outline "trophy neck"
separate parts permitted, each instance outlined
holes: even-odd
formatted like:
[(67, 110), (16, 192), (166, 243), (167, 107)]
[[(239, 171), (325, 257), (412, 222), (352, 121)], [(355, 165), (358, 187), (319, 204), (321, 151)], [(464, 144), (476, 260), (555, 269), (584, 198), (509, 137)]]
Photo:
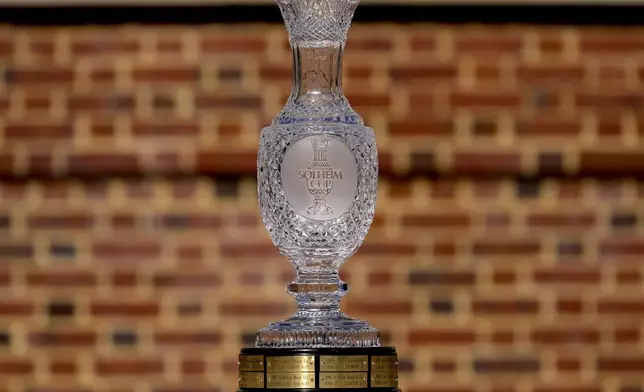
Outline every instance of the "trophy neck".
[(281, 113), (274, 120), (274, 124), (313, 123), (327, 122), (336, 123), (363, 124), (362, 119), (351, 107), (343, 92), (342, 85), (342, 66), (344, 51), (344, 41), (295, 41), (291, 41), (293, 57), (293, 86), (287, 102)]
[(344, 98), (342, 88), (342, 66), (344, 47), (344, 43), (327, 43), (323, 46), (310, 46), (312, 43), (293, 43), (293, 86), (290, 99), (297, 102), (316, 101), (320, 103), (324, 103)]

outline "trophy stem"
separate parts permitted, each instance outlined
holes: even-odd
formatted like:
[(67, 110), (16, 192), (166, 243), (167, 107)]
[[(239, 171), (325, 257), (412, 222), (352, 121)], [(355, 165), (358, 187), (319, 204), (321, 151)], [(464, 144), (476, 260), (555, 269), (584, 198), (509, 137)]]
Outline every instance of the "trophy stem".
[(315, 312), (315, 316), (319, 318), (320, 312), (325, 312), (327, 317), (331, 317), (335, 313), (339, 314), (340, 310), (339, 306), (341, 298), (347, 294), (348, 288), (347, 284), (341, 280), (337, 270), (327, 271), (298, 269), (296, 280), (288, 286), (288, 291), (292, 296), (296, 298), (298, 309), (297, 313), (302, 317), (314, 316), (308, 312)]

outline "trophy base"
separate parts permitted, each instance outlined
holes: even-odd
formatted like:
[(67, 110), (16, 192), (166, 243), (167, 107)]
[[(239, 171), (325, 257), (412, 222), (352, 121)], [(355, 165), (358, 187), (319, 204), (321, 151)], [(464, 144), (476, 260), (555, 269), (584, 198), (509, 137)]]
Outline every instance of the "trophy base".
[(271, 348), (276, 349), (310, 347), (314, 348), (363, 347), (380, 347), (380, 335), (378, 330), (372, 327), (365, 321), (352, 319), (340, 311), (319, 311), (315, 312), (299, 311), (288, 319), (270, 324), (267, 328), (261, 329), (257, 333), (255, 346), (259, 348)]
[(355, 392), (401, 392), (398, 388), (398, 363), (396, 349), (389, 347), (362, 347), (360, 348), (252, 348), (243, 349), (239, 357), (239, 392), (287, 390), (297, 392), (337, 392), (349, 389)]

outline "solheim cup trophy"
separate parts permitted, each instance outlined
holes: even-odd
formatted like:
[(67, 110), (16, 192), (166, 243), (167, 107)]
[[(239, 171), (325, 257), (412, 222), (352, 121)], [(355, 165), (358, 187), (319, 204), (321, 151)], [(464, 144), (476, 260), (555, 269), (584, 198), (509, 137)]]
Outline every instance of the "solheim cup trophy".
[(339, 279), (339, 268), (362, 244), (374, 217), (378, 177), (378, 160), (374, 131), (363, 124), (361, 117), (352, 109), (342, 90), (342, 58), (348, 30), (359, 0), (276, 0), (284, 18), (293, 52), (294, 82), (291, 94), (284, 108), (274, 119), (272, 125), (262, 130), (258, 159), (258, 181), (259, 201), (262, 218), (274, 244), (295, 266), (297, 277), (288, 287), (288, 292), (296, 299), (298, 308), (294, 315), (257, 332), (255, 348), (242, 349), (239, 359), (239, 391), (264, 390), (363, 390), (398, 391), (397, 356), (395, 349), (380, 346), (379, 332), (365, 322), (348, 317), (339, 308), (340, 299), (347, 294), (347, 285)]

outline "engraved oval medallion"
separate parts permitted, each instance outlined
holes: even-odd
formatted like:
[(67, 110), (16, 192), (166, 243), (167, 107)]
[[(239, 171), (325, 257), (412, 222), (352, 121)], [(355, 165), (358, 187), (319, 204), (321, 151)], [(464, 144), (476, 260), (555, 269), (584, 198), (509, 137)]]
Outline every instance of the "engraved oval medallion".
[(349, 148), (339, 139), (331, 135), (316, 135), (306, 137), (293, 144), (286, 153), (282, 163), (281, 174), (282, 185), (285, 196), (290, 205), (297, 214), (308, 219), (319, 221), (333, 220), (344, 214), (352, 205), (356, 196), (358, 181), (358, 170), (356, 160)]

